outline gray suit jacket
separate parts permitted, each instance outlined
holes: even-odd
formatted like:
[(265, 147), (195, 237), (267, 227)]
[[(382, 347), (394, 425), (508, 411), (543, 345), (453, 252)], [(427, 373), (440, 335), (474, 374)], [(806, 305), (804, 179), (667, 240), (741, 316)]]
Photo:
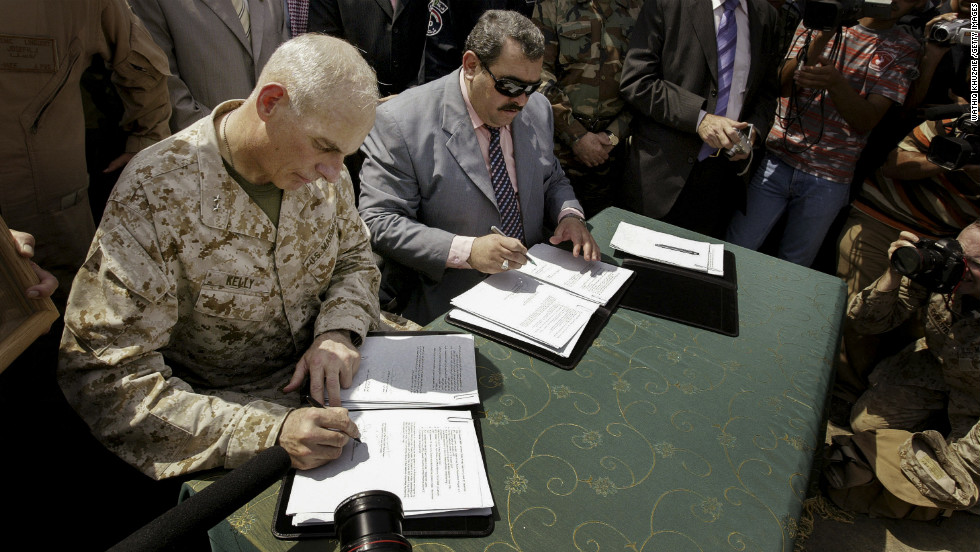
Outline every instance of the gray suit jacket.
[(264, 65), (277, 46), (289, 38), (282, 2), (278, 0), (249, 0), (251, 40), (246, 42), (244, 30), (230, 0), (129, 0), (134, 12), (141, 18), (156, 42), (168, 56), (172, 75), (168, 81), (172, 107), (171, 128), (174, 133), (210, 113), (217, 104), (229, 99), (246, 98), (252, 90)]
[[(665, 215), (673, 205), (693, 167), (703, 142), (696, 132), (700, 109), (713, 114), (717, 97), (717, 44), (711, 0), (646, 0), (634, 27), (621, 78), (621, 94), (634, 110), (630, 159), (632, 180), (626, 183), (626, 201), (642, 214), (656, 218)], [(751, 59), (744, 104), (737, 120), (753, 123), (764, 139), (773, 121), (777, 88), (776, 69), (784, 53), (775, 49), (777, 13), (766, 0), (747, 0)], [(759, 139), (755, 146), (762, 148), (764, 140)]]
[[(403, 93), (378, 107), (375, 125), (361, 149), (367, 157), (362, 167), (359, 212), (371, 231), (373, 249), (383, 257), (383, 277), (393, 284), (392, 279), (411, 278), (413, 284), (401, 314), (424, 325), (449, 309), (449, 300), (479, 282), (485, 275), (475, 270), (445, 268), (454, 235), (481, 236), (490, 233), (490, 226), (502, 224), (489, 174), (460, 90), (458, 70), (445, 77)], [(545, 241), (550, 235), (545, 225), (555, 225), (561, 209), (568, 207), (581, 208), (553, 152), (553, 123), (551, 105), (545, 97), (535, 92), (512, 124), (519, 198), (527, 245)], [(397, 264), (410, 270), (398, 271)]]

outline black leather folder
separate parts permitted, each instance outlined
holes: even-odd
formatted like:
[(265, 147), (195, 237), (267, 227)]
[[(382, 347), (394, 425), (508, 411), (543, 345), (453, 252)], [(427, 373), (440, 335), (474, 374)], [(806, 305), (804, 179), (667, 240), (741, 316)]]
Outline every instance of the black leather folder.
[(718, 276), (644, 259), (623, 253), (622, 267), (634, 270), (635, 277), (619, 303), (621, 307), (734, 337), (739, 335), (737, 279), (735, 254), (727, 249), (724, 253), (724, 276)]
[(448, 313), (445, 317), (445, 321), (450, 324), (487, 338), (528, 355), (563, 369), (568, 370), (574, 369), (603, 328), (635, 279), (635, 274), (628, 279), (614, 296), (604, 305), (599, 307), (593, 314), (573, 349), (569, 357), (565, 358), (533, 342), (512, 338), (484, 328), (451, 318)]

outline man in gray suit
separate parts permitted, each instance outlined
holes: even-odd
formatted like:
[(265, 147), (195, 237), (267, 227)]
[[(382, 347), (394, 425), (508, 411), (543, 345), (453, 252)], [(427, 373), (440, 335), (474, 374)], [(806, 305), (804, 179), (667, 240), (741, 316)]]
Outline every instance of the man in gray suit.
[[(367, 157), (361, 172), (360, 214), (370, 229), (374, 251), (383, 257), (382, 303), (422, 325), (449, 309), (449, 300), (479, 282), (487, 274), (517, 268), (526, 262), (526, 246), (548, 240), (553, 244), (571, 240), (574, 254), (598, 261), (599, 249), (588, 231), (579, 202), (553, 153), (553, 123), (550, 101), (534, 91), (540, 83), (543, 55), (543, 36), (530, 20), (514, 11), (489, 10), (481, 17), (467, 39), (462, 67), (445, 77), (403, 93), (378, 107), (375, 125), (361, 149)], [(508, 236), (491, 233), (491, 227), (503, 228)], [(545, 226), (556, 226), (549, 239)]]
[(177, 132), (210, 113), (215, 106), (224, 101), (248, 96), (254, 87), (263, 67), (276, 48), (290, 37), (281, 0), (130, 0), (133, 11), (140, 17), (156, 42), (168, 56), (171, 75), (168, 80), (172, 109), (170, 125), (172, 132)]

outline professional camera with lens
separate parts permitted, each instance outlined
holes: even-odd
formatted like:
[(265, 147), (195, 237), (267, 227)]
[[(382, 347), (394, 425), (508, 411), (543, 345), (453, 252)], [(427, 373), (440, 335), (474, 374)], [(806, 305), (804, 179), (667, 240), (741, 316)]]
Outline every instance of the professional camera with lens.
[(968, 45), (970, 44), (971, 31), (969, 19), (956, 19), (948, 21), (941, 21), (934, 24), (927, 39), (930, 41), (945, 45), (951, 45), (955, 44)]
[(808, 29), (829, 31), (834, 30), (842, 26), (849, 27), (855, 25), (861, 17), (870, 17), (882, 19), (890, 17), (892, 0), (803, 0), (803, 26)]
[(912, 246), (906, 246), (896, 249), (891, 256), (891, 265), (901, 274), (931, 291), (945, 294), (953, 291), (962, 278), (967, 268), (961, 245), (954, 239), (942, 239), (937, 241), (921, 238)]
[(401, 501), (397, 495), (380, 489), (358, 493), (347, 498), (337, 508), (334, 519), (341, 552), (412, 552), (412, 544), (401, 534), (404, 517)]
[(948, 170), (957, 170), (968, 164), (980, 164), (980, 122), (971, 120), (969, 114), (962, 114), (951, 123), (939, 125), (940, 133), (932, 139), (927, 155), (929, 161)]

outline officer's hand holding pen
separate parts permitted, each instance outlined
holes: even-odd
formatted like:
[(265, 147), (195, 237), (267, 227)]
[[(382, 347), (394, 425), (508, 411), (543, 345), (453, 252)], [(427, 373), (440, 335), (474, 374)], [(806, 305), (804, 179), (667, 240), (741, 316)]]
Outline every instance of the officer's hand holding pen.
[[(325, 406), (310, 395), (305, 395), (306, 399), (310, 406), (317, 408), (326, 408)], [(358, 443), (362, 443), (359, 437), (347, 434), (351, 439)], [(334, 428), (329, 428), (328, 426), (328, 430), (341, 433), (346, 433), (340, 429)]]

